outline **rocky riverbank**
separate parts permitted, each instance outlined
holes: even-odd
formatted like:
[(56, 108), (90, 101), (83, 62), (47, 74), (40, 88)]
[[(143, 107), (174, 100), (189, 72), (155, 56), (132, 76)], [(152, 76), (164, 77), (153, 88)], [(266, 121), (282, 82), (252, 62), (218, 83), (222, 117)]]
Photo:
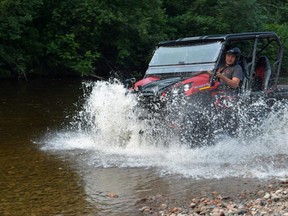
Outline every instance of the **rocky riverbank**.
[(223, 216), (238, 215), (267, 216), (271, 215), (278, 216), (288, 216), (288, 179), (280, 181), (276, 181), (259, 190), (259, 188), (255, 191), (245, 192), (241, 193), (236, 197), (231, 197), (223, 195), (216, 191), (211, 192), (210, 196), (194, 197), (190, 200), (184, 200), (179, 203), (179, 200), (172, 200), (164, 195), (148, 196), (137, 202), (143, 206), (138, 211), (144, 215), (163, 216), (198, 216), (202, 215), (207, 216)]

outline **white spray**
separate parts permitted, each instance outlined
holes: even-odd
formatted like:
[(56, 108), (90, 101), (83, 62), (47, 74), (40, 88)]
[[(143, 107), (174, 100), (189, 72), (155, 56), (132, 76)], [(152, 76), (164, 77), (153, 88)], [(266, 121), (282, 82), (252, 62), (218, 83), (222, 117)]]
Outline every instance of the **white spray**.
[(76, 114), (71, 127), (64, 132), (59, 132), (50, 137), (45, 143), (44, 149), (61, 151), (82, 149), (89, 152), (84, 160), (90, 165), (106, 167), (114, 166), (123, 167), (155, 167), (163, 174), (178, 174), (195, 178), (249, 177), (257, 177), (264, 178), (273, 176), (282, 177), (287, 175), (288, 141), (288, 121), (287, 106), (283, 108), (282, 103), (277, 103), (278, 108), (274, 110), (268, 115), (263, 123), (257, 126), (257, 133), (251, 135), (247, 138), (242, 135), (238, 137), (218, 137), (213, 146), (206, 146), (199, 148), (190, 148), (180, 143), (177, 136), (169, 136), (169, 132), (153, 133), (154, 121), (144, 120), (139, 119), (137, 96), (131, 94), (127, 94), (126, 90), (120, 83), (98, 82), (96, 83), (83, 83), (92, 90), (87, 94), (81, 111)]

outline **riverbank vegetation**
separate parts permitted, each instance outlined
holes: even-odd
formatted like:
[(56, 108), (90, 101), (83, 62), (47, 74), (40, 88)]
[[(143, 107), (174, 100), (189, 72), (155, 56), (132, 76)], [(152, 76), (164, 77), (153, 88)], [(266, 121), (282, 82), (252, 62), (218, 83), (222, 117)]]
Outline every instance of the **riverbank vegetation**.
[[(112, 0), (61, 0), (57, 1), (47, 0), (0, 0), (0, 77), (25, 77), (55, 76), (62, 75), (108, 77), (110, 71), (115, 70), (125, 71), (140, 76), (145, 70), (155, 46), (159, 41), (191, 36), (224, 33), (233, 33), (249, 31), (275, 31), (281, 38), (286, 50), (288, 49), (288, 0), (245, 0), (241, 1), (221, 0), (197, 0), (193, 1), (179, 0)], [(283, 61), (282, 73), (288, 75), (288, 55), (286, 51)]]

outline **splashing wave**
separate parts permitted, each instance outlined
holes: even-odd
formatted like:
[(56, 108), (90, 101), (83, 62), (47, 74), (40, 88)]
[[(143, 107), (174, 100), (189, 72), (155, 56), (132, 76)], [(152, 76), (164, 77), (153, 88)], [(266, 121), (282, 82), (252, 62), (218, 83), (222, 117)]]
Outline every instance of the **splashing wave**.
[[(125, 88), (120, 83), (99, 82), (95, 83), (83, 83), (86, 87), (85, 102), (79, 112), (73, 118), (70, 125), (65, 130), (47, 135), (45, 139), (43, 149), (62, 152), (73, 150), (84, 150), (90, 154), (80, 155), (89, 166), (106, 167), (134, 167), (157, 168), (161, 174), (176, 174), (196, 178), (253, 177), (263, 178), (287, 176), (288, 172), (286, 168), (288, 164), (288, 106), (280, 102), (275, 104), (271, 112), (267, 115), (262, 123), (253, 126), (250, 134), (242, 132), (246, 126), (243, 122), (248, 120), (253, 123), (257, 121), (246, 116), (247, 107), (238, 111), (242, 125), (238, 131), (239, 137), (216, 136), (213, 146), (204, 146), (200, 148), (189, 148), (181, 143), (176, 135), (162, 129), (158, 134), (153, 129), (157, 123), (153, 120), (140, 120), (137, 99), (134, 95), (127, 93)], [(265, 107), (265, 103), (260, 100), (250, 105), (249, 109), (258, 110)]]

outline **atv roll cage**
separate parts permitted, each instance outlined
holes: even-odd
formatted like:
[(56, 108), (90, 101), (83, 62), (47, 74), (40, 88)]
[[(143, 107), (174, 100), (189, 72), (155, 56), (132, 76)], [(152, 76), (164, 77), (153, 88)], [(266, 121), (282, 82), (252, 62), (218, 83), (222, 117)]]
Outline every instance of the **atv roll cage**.
[[(136, 93), (144, 104), (160, 104), (161, 107), (165, 106), (165, 102), (183, 95), (184, 97), (192, 99), (199, 95), (208, 94), (213, 99), (214, 95), (221, 90), (221, 83), (216, 77), (216, 72), (225, 62), (226, 51), (234, 47), (238, 47), (241, 51), (241, 55), (236, 59), (243, 70), (244, 78), (240, 84), (239, 92), (254, 96), (275, 97), (278, 99), (288, 98), (288, 86), (281, 85), (277, 85), (282, 61), (283, 51), (283, 47), (277, 34), (273, 32), (246, 32), (248, 33), (226, 34), (212, 35), (182, 38), (175, 40), (165, 41), (159, 42), (143, 78), (135, 83), (131, 89)], [(206, 71), (212, 71), (212, 76), (209, 75)]]
[[(280, 71), (283, 53), (283, 47), (278, 36), (273, 32), (247, 32), (249, 33), (226, 34), (181, 38), (176, 40), (164, 41), (159, 43), (147, 70), (145, 76), (156, 75), (164, 75), (168, 73), (179, 73), (181, 69), (181, 73), (185, 73), (202, 70), (212, 70), (214, 72), (210, 82), (211, 87), (214, 84), (213, 81), (217, 69), (224, 60), (225, 52), (228, 49), (234, 46), (238, 46), (242, 52), (239, 62), (243, 69), (245, 76), (242, 85), (242, 91), (252, 90), (256, 90), (255, 86), (255, 76), (257, 63), (261, 57), (266, 59), (265, 73), (263, 79), (263, 86), (257, 90), (266, 90), (277, 84)], [(188, 62), (177, 59), (177, 53), (170, 53), (170, 57), (161, 52), (158, 56), (158, 51), (162, 49), (172, 49), (170, 50), (185, 49), (182, 47), (194, 47), (198, 48), (199, 55), (206, 55), (208, 54), (202, 51), (210, 44), (219, 44), (219, 46), (214, 46), (214, 50), (210, 51), (217, 55), (215, 59), (211, 58), (210, 60), (203, 58), (203, 61), (196, 60)], [(161, 58), (165, 59), (162, 64), (156, 64), (154, 61)], [(276, 52), (273, 56), (271, 51)]]
[[(242, 123), (238, 121), (239, 113), (234, 110), (244, 111), (247, 118), (255, 120), (246, 123), (243, 131), (250, 130), (258, 120), (265, 117), (270, 109), (277, 100), (288, 100), (288, 86), (277, 85), (283, 54), (283, 47), (278, 36), (273, 32), (250, 32), (246, 33), (213, 35), (182, 38), (174, 40), (160, 42), (157, 46), (144, 77), (133, 85), (131, 92), (137, 94), (139, 105), (145, 112), (141, 113), (141, 119), (151, 119), (155, 128), (154, 120), (159, 121), (159, 128), (167, 128), (169, 133), (179, 135), (181, 142), (188, 143), (192, 147), (201, 145), (207, 141), (210, 142), (216, 134), (221, 133), (234, 134)], [(216, 71), (225, 64), (226, 51), (237, 46), (241, 50), (241, 54), (237, 60), (244, 73), (244, 78), (239, 89), (234, 90), (223, 87), (222, 83), (216, 77)], [(259, 98), (268, 103), (254, 108), (254, 102), (258, 102)]]

